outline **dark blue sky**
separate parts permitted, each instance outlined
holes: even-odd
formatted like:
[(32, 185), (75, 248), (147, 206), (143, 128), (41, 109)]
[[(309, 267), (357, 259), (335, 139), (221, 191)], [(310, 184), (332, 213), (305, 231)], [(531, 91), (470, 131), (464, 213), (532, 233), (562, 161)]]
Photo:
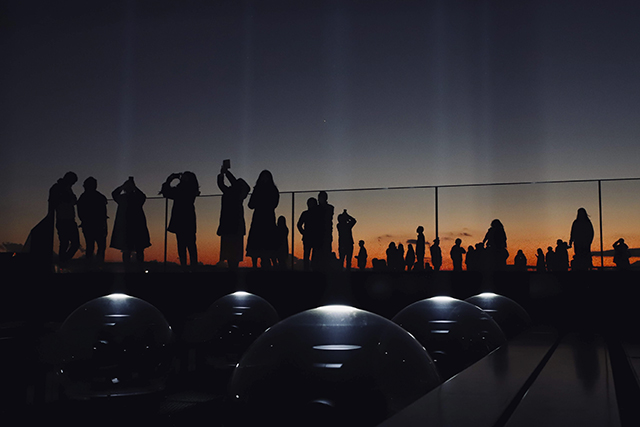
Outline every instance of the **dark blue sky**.
[(25, 212), (45, 212), (47, 188), (68, 170), (75, 170), (81, 179), (93, 174), (105, 195), (132, 174), (146, 194), (154, 195), (170, 172), (194, 170), (204, 193), (217, 193), (214, 180), (223, 158), (231, 158), (233, 170), (253, 184), (260, 170), (269, 168), (281, 190), (622, 177), (639, 176), (640, 136), (640, 3), (633, 1), (264, 1), (222, 1), (2, 2), (1, 40), (1, 147), (0, 238), (21, 225)]

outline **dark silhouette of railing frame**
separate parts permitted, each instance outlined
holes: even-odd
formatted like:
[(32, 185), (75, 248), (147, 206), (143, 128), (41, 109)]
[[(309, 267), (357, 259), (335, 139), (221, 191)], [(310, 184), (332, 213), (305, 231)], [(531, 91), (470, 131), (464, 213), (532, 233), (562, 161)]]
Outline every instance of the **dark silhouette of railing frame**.
[[(598, 195), (599, 216), (600, 264), (599, 268), (604, 269), (604, 257), (602, 203), (602, 182), (611, 182), (640, 181), (640, 178), (611, 178), (607, 179), (558, 180), (544, 181), (499, 182), (491, 183), (465, 184), (433, 185), (405, 186), (390, 187), (357, 188), (322, 190), (281, 191), (280, 194), (291, 194), (291, 248), (290, 252), (291, 265), (294, 266), (295, 232), (295, 198), (296, 194), (316, 194), (321, 191), (326, 191), (327, 193), (346, 192), (352, 192), (398, 190), (427, 189), (434, 189), (435, 225), (435, 237), (439, 239), (439, 216), (438, 193), (439, 189), (483, 187), (514, 186), (552, 184), (597, 183)], [(165, 270), (167, 263), (167, 229), (169, 210), (169, 200), (165, 198), (165, 215), (164, 222), (165, 226), (164, 235), (164, 258), (163, 263)], [(223, 194), (198, 195), (202, 198), (209, 197), (221, 197)], [(163, 197), (155, 196), (147, 199), (163, 199)]]

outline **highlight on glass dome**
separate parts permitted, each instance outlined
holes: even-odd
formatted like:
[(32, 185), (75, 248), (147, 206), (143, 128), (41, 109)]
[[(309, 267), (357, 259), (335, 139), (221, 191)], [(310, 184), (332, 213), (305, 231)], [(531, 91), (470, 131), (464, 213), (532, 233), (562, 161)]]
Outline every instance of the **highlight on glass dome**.
[(149, 395), (160, 392), (164, 389), (173, 357), (172, 350), (173, 331), (160, 311), (144, 300), (123, 294), (116, 293), (94, 299), (82, 305), (70, 314), (61, 326), (59, 333), (63, 353), (62, 362), (57, 370), (66, 397), (73, 400), (84, 400), (109, 397)]
[(438, 369), (443, 380), (447, 379), (460, 372), (506, 342), (505, 335), (499, 326), (488, 314), (478, 307), (470, 303), (446, 296), (438, 296), (415, 302), (402, 310), (391, 320), (413, 335), (425, 348), (430, 354)]
[(379, 423), (425, 394), (441, 382), (433, 362), (426, 351), (411, 335), (394, 323), (378, 315), (348, 306), (331, 305), (304, 311), (279, 322), (259, 337), (244, 355), (235, 369), (229, 385), (229, 400), (235, 425), (348, 425), (371, 426)]
[(490, 292), (486, 292), (467, 298), (466, 301), (477, 306), (490, 315), (502, 329), (507, 339), (510, 339), (531, 327), (532, 321), (529, 315), (523, 307), (513, 300), (507, 297)]

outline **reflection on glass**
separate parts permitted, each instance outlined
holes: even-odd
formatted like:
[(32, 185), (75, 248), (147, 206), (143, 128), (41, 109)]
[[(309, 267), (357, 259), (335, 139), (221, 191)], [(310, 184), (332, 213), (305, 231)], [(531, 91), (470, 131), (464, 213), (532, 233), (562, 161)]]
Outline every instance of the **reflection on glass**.
[(425, 348), (429, 352), (439, 371), (443, 380), (451, 377), (477, 361), (505, 342), (505, 336), (496, 322), (487, 314), (477, 307), (469, 303), (449, 297), (443, 297), (439, 296), (415, 302), (398, 313), (392, 320), (412, 334)]
[(479, 307), (491, 316), (501, 328), (508, 340), (512, 338), (530, 327), (532, 323), (531, 319), (527, 312), (517, 303), (511, 299), (494, 293), (486, 292), (466, 299), (466, 301)]
[(279, 322), (258, 338), (243, 357), (233, 374), (229, 390), (235, 404), (233, 417), (241, 425), (320, 425), (375, 425), (431, 390), (440, 382), (436, 368), (426, 351), (412, 336), (389, 320), (369, 312), (346, 306), (325, 306), (300, 313)]
[(172, 358), (170, 345), (172, 341), (172, 330), (160, 311), (150, 304), (140, 299), (123, 294), (110, 294), (90, 301), (81, 306), (68, 316), (61, 327), (59, 334), (64, 353), (61, 365), (58, 370), (66, 397), (73, 399), (87, 399), (114, 396), (129, 396), (149, 394), (163, 390)]

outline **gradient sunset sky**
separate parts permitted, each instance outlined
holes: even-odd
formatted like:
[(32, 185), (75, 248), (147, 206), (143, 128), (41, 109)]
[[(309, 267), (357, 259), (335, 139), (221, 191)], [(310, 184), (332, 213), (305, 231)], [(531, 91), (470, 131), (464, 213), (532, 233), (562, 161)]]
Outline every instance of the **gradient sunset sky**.
[[(48, 188), (69, 169), (78, 173), (77, 195), (86, 176), (94, 176), (105, 196), (131, 175), (147, 196), (155, 196), (169, 173), (190, 170), (198, 176), (203, 194), (218, 194), (216, 178), (222, 159), (231, 158), (233, 172), (253, 185), (261, 169), (270, 169), (281, 191), (639, 177), (640, 154), (640, 3), (636, 1), (374, 1), (186, 1), (41, 1), (3, 2), (0, 6), (1, 103), (0, 188), (0, 242), (24, 243), (30, 228), (45, 215)], [(481, 240), (493, 217), (505, 223), (512, 258), (519, 247), (526, 248), (530, 264), (535, 262), (532, 250), (553, 244), (558, 237), (567, 240), (577, 207), (586, 206), (595, 225), (599, 218), (595, 183), (441, 190), (439, 235), (447, 242), (461, 236), (465, 246)], [(416, 225), (424, 224), (428, 241), (434, 237), (433, 189), (329, 194), (338, 214), (346, 207), (358, 220), (353, 236), (366, 240), (370, 250), (415, 237)], [(607, 184), (603, 209), (605, 250), (620, 236), (632, 247), (640, 247), (640, 183)], [(204, 261), (214, 262), (219, 204), (210, 199), (198, 201), (199, 239)], [(152, 230), (153, 251), (161, 250), (163, 201), (148, 201), (146, 208)], [(278, 214), (291, 215), (291, 195), (283, 195)], [(300, 213), (309, 194), (296, 195), (296, 218)]]

